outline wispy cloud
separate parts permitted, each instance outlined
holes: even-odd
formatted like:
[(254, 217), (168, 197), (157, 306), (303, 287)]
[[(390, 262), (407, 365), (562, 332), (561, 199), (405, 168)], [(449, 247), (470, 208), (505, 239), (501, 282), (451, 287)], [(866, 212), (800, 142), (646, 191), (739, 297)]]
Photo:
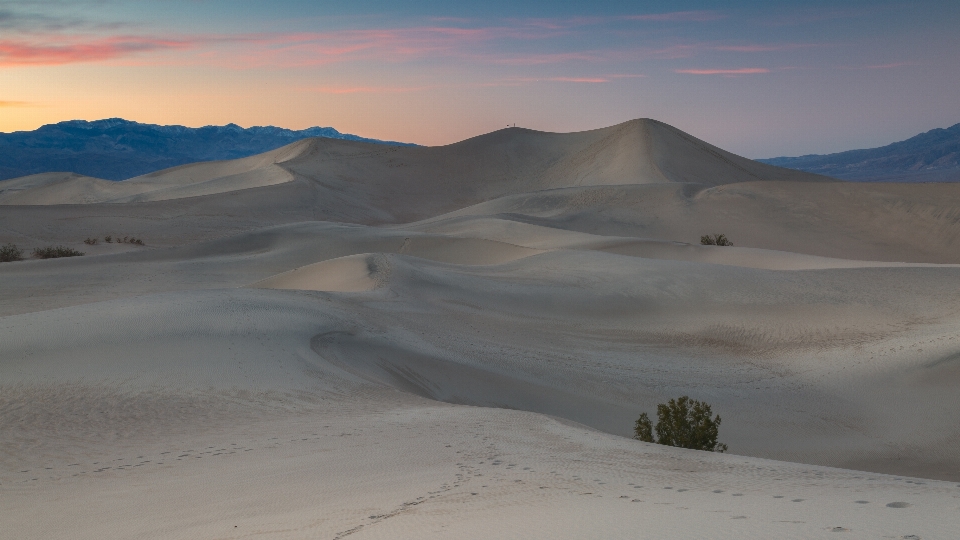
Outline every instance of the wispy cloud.
[[(452, 58), (475, 63), (510, 66), (528, 66), (571, 63), (626, 62), (688, 58), (710, 50), (751, 53), (808, 46), (803, 44), (749, 44), (683, 43), (660, 46), (640, 42), (611, 44), (597, 48), (570, 48), (577, 41), (566, 39), (567, 34), (590, 35), (599, 29), (570, 30), (579, 26), (634, 21), (662, 21), (695, 22), (716, 20), (725, 17), (722, 13), (711, 11), (681, 11), (668, 13), (558, 19), (529, 19), (506, 21), (499, 25), (468, 26), (466, 21), (441, 19), (427, 25), (392, 28), (365, 28), (316, 32), (215, 34), (119, 35), (73, 31), (51, 31), (0, 37), (0, 68), (108, 61), (130, 65), (198, 65), (237, 69), (278, 69), (321, 66), (347, 62), (399, 63), (430, 59)], [(191, 54), (170, 54), (188, 50)]]
[(22, 101), (8, 101), (0, 100), (0, 108), (24, 107), (28, 107), (36, 105), (32, 102)]
[(115, 36), (102, 38), (86, 38), (61, 39), (52, 42), (18, 39), (0, 39), (0, 67), (37, 66), (102, 61), (149, 51), (190, 48), (196, 44), (188, 41), (135, 36)]
[(737, 68), (735, 69), (678, 69), (673, 71), (676, 73), (682, 74), (705, 75), (732, 75), (759, 74), (770, 73), (770, 70), (766, 68)]

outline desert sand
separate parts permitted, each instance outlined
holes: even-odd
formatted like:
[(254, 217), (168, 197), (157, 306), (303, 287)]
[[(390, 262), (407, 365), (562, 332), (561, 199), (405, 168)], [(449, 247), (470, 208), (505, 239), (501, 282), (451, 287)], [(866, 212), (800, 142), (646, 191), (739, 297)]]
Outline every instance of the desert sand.
[[(721, 150), (658, 121), (638, 120), (599, 130), (561, 135), (511, 128), (442, 147), (390, 147), (316, 138), (246, 159), (188, 165), (116, 183), (63, 172), (0, 182), (0, 241), (27, 248), (60, 243), (87, 252), (85, 257), (0, 263), (0, 522), (9, 538), (834, 538), (958, 538), (960, 526), (960, 184), (856, 184), (764, 165)], [(723, 419), (719, 435), (730, 453), (716, 454), (643, 443), (629, 438), (637, 416), (680, 394), (707, 401)], [(699, 246), (700, 235), (723, 232), (735, 247)], [(102, 242), (105, 235), (142, 237), (147, 246)]]

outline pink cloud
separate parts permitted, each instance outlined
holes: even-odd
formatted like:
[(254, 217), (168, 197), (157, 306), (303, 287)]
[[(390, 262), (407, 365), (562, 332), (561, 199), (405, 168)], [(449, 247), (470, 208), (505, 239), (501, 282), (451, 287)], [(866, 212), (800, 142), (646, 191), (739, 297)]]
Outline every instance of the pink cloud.
[(758, 74), (769, 73), (771, 70), (764, 68), (738, 68), (736, 69), (682, 69), (674, 70), (675, 73), (701, 75), (730, 75), (753, 74)]
[(269, 34), (243, 36), (236, 39), (241, 51), (225, 51), (220, 57), (228, 66), (241, 68), (264, 67), (294, 67), (323, 65), (340, 62), (370, 60), (381, 62), (400, 62), (426, 57), (459, 56), (477, 59), (479, 56), (467, 51), (477, 48), (480, 44), (508, 38), (533, 39), (544, 36), (535, 32), (521, 32), (517, 29), (501, 27), (467, 28), (430, 26), (408, 28), (355, 30), (321, 33)]
[(0, 100), (0, 108), (11, 107), (29, 107), (35, 104), (31, 102), (21, 101), (4, 101)]
[(161, 50), (190, 48), (196, 44), (189, 41), (133, 36), (113, 36), (111, 37), (87, 39), (79, 38), (57, 38), (40, 41), (14, 40), (10, 39), (0, 40), (0, 67), (57, 65), (108, 60), (138, 53)]
[(392, 61), (400, 61), (418, 57), (459, 54), (466, 48), (498, 39), (536, 39), (545, 37), (544, 33), (535, 30), (504, 27), (467, 28), (440, 26), (423, 26), (394, 29), (370, 29), (312, 33), (239, 34), (229, 35), (212, 34), (181, 36), (163, 39), (149, 36), (117, 36), (95, 37), (72, 35), (33, 35), (16, 39), (0, 39), (0, 67), (51, 65), (114, 60), (143, 53), (200, 48), (208, 49), (192, 56), (192, 64), (198, 60), (241, 68), (270, 66), (291, 67), (326, 64), (337, 61), (370, 59)]

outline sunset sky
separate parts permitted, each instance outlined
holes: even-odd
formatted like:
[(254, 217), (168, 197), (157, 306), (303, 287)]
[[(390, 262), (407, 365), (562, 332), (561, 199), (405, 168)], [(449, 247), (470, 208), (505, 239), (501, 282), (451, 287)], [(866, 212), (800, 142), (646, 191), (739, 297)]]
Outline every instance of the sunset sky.
[(896, 2), (836, 1), (658, 1), (642, 2), (484, 1), (248, 1), (194, 0), (0, 1), (0, 131), (28, 130), (61, 120), (119, 117), (142, 122), (194, 126), (211, 124), (274, 125), (295, 129), (320, 125), (363, 136), (433, 145), (445, 144), (511, 125), (549, 131), (574, 131), (597, 128), (640, 117), (657, 118), (726, 149), (753, 158), (828, 152), (880, 145), (960, 121), (960, 8), (958, 0)]

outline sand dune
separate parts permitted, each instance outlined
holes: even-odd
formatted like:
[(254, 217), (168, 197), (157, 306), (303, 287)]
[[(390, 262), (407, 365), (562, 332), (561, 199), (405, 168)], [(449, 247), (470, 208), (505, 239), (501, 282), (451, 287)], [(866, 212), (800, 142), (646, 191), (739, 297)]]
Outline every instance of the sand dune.
[[(0, 263), (0, 520), (15, 538), (465, 538), (650, 537), (665, 538), (817, 538), (845, 532), (861, 538), (952, 538), (960, 536), (956, 508), (960, 490), (960, 351), (960, 229), (958, 185), (843, 184), (747, 161), (656, 121), (634, 121), (605, 129), (565, 135), (509, 129), (438, 148), (393, 148), (342, 141), (310, 140), (246, 160), (184, 166), (116, 184), (59, 173), (0, 182), (0, 243), (75, 245), (89, 252), (85, 257)], [(629, 438), (636, 416), (679, 394), (707, 400), (723, 418), (720, 435), (731, 451), (724, 455), (645, 444)], [(147, 246), (79, 243), (108, 233), (145, 238)], [(726, 232), (736, 247), (699, 246), (700, 234)]]
[[(70, 173), (48, 173), (5, 181), (0, 186), (0, 204), (21, 205), (42, 205), (139, 202), (165, 200), (216, 194), (244, 189), (274, 185), (290, 181), (294, 178), (278, 164), (296, 157), (305, 147), (304, 142), (297, 142), (282, 148), (252, 157), (229, 161), (192, 164), (173, 168), (119, 182), (84, 177)], [(5, 188), (8, 182), (17, 187), (13, 190)]]
[[(15, 197), (0, 193), (0, 204), (81, 204), (99, 202), (132, 202), (164, 200), (214, 194), (287, 182), (296, 177), (318, 184), (324, 194), (359, 207), (350, 209), (355, 215), (383, 211), (404, 222), (412, 215), (428, 215), (501, 196), (535, 190), (590, 185), (643, 184), (669, 182), (692, 182), (715, 185), (752, 180), (793, 180), (822, 181), (828, 178), (754, 162), (718, 149), (658, 121), (636, 120), (609, 128), (570, 134), (553, 134), (510, 128), (444, 147), (386, 147), (374, 144), (320, 138), (303, 140), (267, 153), (238, 160), (187, 165), (111, 184), (84, 182), (80, 179), (18, 191)], [(387, 209), (379, 202), (386, 198), (391, 202)]]
[(504, 197), (424, 220), (415, 227), (424, 230), (443, 230), (443, 223), (474, 217), (491, 217), (605, 236), (623, 236), (697, 243), (703, 233), (725, 233), (736, 245), (847, 259), (901, 262), (960, 263), (960, 212), (960, 184), (872, 184), (842, 183), (746, 182), (713, 188), (692, 184), (668, 184), (557, 189)]

